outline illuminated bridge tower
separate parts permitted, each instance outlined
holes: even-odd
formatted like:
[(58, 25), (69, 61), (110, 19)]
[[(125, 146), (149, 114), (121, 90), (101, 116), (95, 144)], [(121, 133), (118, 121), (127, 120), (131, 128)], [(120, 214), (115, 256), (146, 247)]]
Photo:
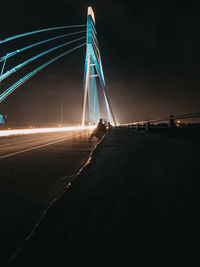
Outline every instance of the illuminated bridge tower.
[(97, 78), (99, 78), (100, 84), (103, 92), (103, 96), (105, 100), (106, 108), (108, 116), (108, 119), (111, 124), (115, 125), (117, 124), (112, 109), (111, 104), (108, 97), (103, 71), (100, 54), (97, 38), (97, 34), (95, 26), (95, 18), (93, 10), (91, 7), (88, 7), (87, 26), (87, 41), (86, 54), (84, 74), (84, 96), (83, 103), (82, 122), (82, 126), (86, 125), (85, 124), (86, 118), (86, 114), (88, 111), (88, 118), (90, 123), (97, 123), (100, 118), (100, 112), (98, 96), (97, 83)]

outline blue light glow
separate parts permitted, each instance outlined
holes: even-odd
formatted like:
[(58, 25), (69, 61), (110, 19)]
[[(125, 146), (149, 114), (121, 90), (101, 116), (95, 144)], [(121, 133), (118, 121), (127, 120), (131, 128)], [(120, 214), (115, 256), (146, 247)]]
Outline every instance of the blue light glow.
[(84, 74), (84, 98), (82, 118), (82, 126), (84, 126), (85, 122), (87, 106), (87, 98), (88, 100), (88, 105), (89, 119), (91, 123), (99, 121), (100, 115), (97, 87), (96, 84), (96, 77), (99, 77), (100, 83), (102, 88), (103, 94), (105, 101), (108, 118), (109, 122), (116, 125), (116, 121), (112, 109), (111, 104), (108, 97), (104, 75), (102, 65), (99, 47), (98, 45), (97, 34), (95, 26), (95, 22), (94, 13), (91, 7), (88, 8), (87, 25), (87, 43), (86, 54)]
[[(87, 43), (85, 64), (84, 73), (84, 95), (82, 119), (82, 126), (86, 126), (85, 125), (86, 110), (88, 109), (89, 115), (89, 123), (98, 122), (100, 118), (100, 111), (98, 95), (97, 81), (97, 77), (99, 78), (102, 89), (103, 95), (105, 100), (106, 108), (108, 116), (108, 120), (116, 126), (116, 122), (112, 108), (111, 103), (109, 99), (106, 85), (103, 70), (97, 36), (95, 24), (95, 19), (94, 12), (90, 6), (88, 9), (87, 23), (87, 42), (77, 46), (57, 56), (36, 68), (36, 69), (30, 72), (11, 86), (0, 95), (0, 103), (6, 98), (20, 86), (47, 66), (55, 61), (77, 49), (82, 47)], [(8, 58), (9, 58), (28, 49), (35, 47), (54, 40), (81, 33), (86, 32), (86, 30), (82, 30), (49, 38), (29, 45), (15, 51), (8, 53), (4, 56), (0, 58), (0, 62), (3, 62), (1, 71), (0, 75), (0, 82), (26, 65), (39, 58), (47, 54), (65, 46), (82, 40), (86, 38), (85, 36), (66, 42), (44, 51), (28, 59), (9, 70), (4, 73), (5, 66)], [(43, 32), (58, 30), (70, 28), (85, 27), (86, 25), (74, 25), (70, 26), (66, 26), (56, 27), (38, 30), (30, 32), (20, 34), (10, 37), (0, 41), (0, 45), (1, 44), (20, 38)]]
[(52, 63), (64, 56), (70, 53), (79, 48), (83, 47), (86, 43), (82, 43), (84, 44), (79, 45), (74, 48), (67, 51), (57, 56), (43, 64), (37, 68), (33, 71), (29, 73), (19, 80), (6, 90), (0, 95), (0, 103), (9, 95), (17, 89), (17, 88), (28, 80), (40, 71)]
[(24, 33), (10, 37), (7, 38), (3, 40), (0, 40), (0, 44), (2, 44), (6, 42), (11, 41), (18, 38), (24, 37), (26, 36), (35, 34), (43, 32), (57, 30), (69, 28), (84, 27), (87, 25), (73, 25), (71, 26), (63, 26), (50, 28), (44, 29), (39, 30), (30, 32)]
[(1, 115), (0, 113), (0, 125), (4, 125), (5, 123), (4, 115)]
[(96, 76), (95, 65), (93, 61), (91, 59), (90, 66), (90, 73), (89, 86), (88, 97), (89, 111), (89, 115), (90, 123), (95, 123), (99, 121), (100, 117), (100, 113), (99, 104), (97, 88), (96, 81)]
[(6, 55), (0, 58), (0, 62), (17, 54), (26, 50), (42, 44), (58, 39), (63, 38), (69, 36), (70, 36), (81, 33), (86, 32), (85, 29), (84, 31), (80, 31), (67, 34), (61, 35), (48, 39), (41, 41), (25, 47), (9, 53)]
[(37, 59), (42, 56), (47, 54), (55, 50), (70, 44), (81, 40), (86, 38), (85, 36), (80, 38), (79, 38), (65, 43), (50, 49), (43, 52), (27, 60), (22, 63), (19, 64), (10, 70), (9, 69), (6, 73), (2, 74), (1, 79), (2, 80), (3, 80), (12, 74), (26, 65), (31, 62)]
[(0, 80), (0, 84), (2, 80), (2, 77), (5, 67), (7, 59), (7, 57), (5, 57), (1, 71)]

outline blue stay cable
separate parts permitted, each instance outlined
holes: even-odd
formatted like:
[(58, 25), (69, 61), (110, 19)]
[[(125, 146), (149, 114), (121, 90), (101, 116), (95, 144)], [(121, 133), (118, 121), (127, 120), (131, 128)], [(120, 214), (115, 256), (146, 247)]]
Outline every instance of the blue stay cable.
[(47, 39), (30, 45), (20, 49), (18, 49), (15, 51), (7, 53), (6, 55), (0, 58), (0, 62), (5, 60), (6, 59), (7, 59), (17, 54), (26, 50), (42, 44), (58, 39), (63, 38), (69, 36), (75, 35), (81, 33), (86, 32), (86, 30), (82, 30), (84, 31), (80, 31), (67, 34), (61, 35)]
[(82, 44), (77, 46), (57, 56), (43, 64), (37, 68), (26, 75), (11, 86), (3, 92), (0, 96), (0, 103), (9, 95), (14, 91), (21, 85), (24, 83), (40, 71), (52, 63), (64, 56), (70, 53), (79, 48), (80, 48), (87, 44), (85, 43)]
[(79, 38), (65, 43), (52, 48), (41, 53), (25, 61), (24, 62), (19, 64), (10, 70), (8, 70), (8, 71), (1, 75), (0, 79), (1, 81), (3, 80), (12, 74), (26, 65), (31, 62), (37, 59), (42, 56), (47, 54), (55, 50), (70, 44), (81, 40), (86, 38), (85, 36), (80, 38)]
[(39, 30), (30, 32), (24, 33), (10, 37), (7, 38), (3, 40), (0, 40), (0, 44), (7, 43), (5, 42), (11, 41), (18, 38), (24, 37), (26, 36), (35, 34), (43, 32), (57, 30), (69, 28), (84, 27), (87, 25), (73, 25), (71, 26), (63, 26), (50, 28), (44, 29)]

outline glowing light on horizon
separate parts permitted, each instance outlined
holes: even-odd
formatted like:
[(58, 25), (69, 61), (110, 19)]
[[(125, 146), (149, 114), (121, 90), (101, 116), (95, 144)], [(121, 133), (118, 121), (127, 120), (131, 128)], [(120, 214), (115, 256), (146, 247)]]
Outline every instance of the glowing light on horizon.
[(0, 133), (0, 137), (6, 136), (19, 135), (33, 134), (40, 133), (47, 133), (60, 132), (69, 131), (86, 130), (92, 130), (97, 126), (84, 126), (86, 127), (78, 126), (74, 126), (70, 127), (64, 127), (46, 128), (37, 128), (33, 129), (33, 128), (26, 129), (8, 130), (1, 130)]

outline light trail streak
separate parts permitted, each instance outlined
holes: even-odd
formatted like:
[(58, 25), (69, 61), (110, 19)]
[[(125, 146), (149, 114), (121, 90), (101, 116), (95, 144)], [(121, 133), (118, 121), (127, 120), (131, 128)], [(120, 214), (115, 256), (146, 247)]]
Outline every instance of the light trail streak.
[(73, 28), (80, 27), (84, 27), (87, 25), (72, 25), (70, 26), (63, 26), (50, 28), (44, 29), (39, 30), (30, 32), (24, 33), (10, 37), (7, 38), (3, 40), (0, 40), (0, 44), (10, 41), (11, 41), (18, 38), (24, 37), (26, 36), (35, 34), (47, 31), (60, 30), (60, 29)]
[(96, 127), (94, 126), (88, 126), (84, 127), (80, 126), (73, 126), (75, 127), (70, 127), (48, 128), (44, 128), (26, 129), (8, 130), (1, 130), (0, 133), (0, 137), (16, 135), (25, 135), (29, 134), (44, 133), (62, 132), (69, 131), (87, 130), (92, 130)]
[(65, 43), (52, 48), (41, 53), (27, 60), (22, 63), (19, 64), (10, 70), (9, 70), (3, 74), (1, 76), (1, 81), (3, 80), (12, 74), (26, 65), (39, 58), (42, 56), (47, 54), (53, 51), (63, 47), (65, 46), (81, 40), (86, 38), (85, 36), (80, 38), (79, 38)]
[(15, 51), (7, 53), (6, 55), (0, 58), (0, 62), (13, 56), (17, 54), (26, 50), (34, 47), (51, 41), (62, 38), (69, 36), (75, 35), (80, 33), (87, 32), (84, 30), (82, 31), (80, 31), (67, 34), (61, 35), (51, 38), (35, 43), (20, 49), (18, 49)]
[(29, 73), (15, 83), (3, 92), (0, 96), (0, 103), (14, 91), (21, 85), (24, 83), (36, 74), (41, 70), (43, 69), (55, 61), (66, 55), (79, 48), (85, 45), (87, 43), (84, 43), (80, 45), (63, 53), (58, 56), (57, 56), (50, 60), (45, 63), (37, 68), (33, 71)]

